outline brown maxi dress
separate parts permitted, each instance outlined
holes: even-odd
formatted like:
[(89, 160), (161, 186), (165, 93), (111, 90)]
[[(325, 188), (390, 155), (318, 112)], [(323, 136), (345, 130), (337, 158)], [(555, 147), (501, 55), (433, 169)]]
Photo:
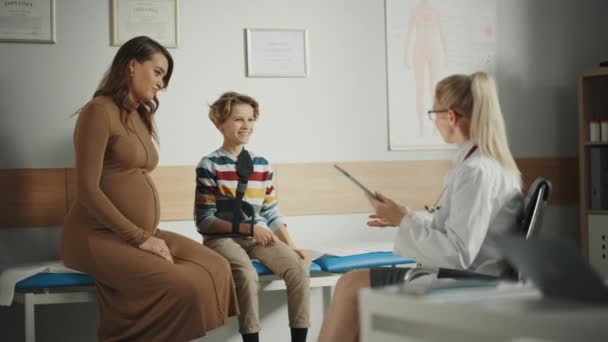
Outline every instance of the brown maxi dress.
[[(100, 341), (188, 341), (204, 335), (209, 330), (224, 324), (228, 316), (239, 314), (234, 285), (229, 264), (223, 257), (197, 242), (177, 234), (157, 229), (160, 215), (158, 194), (148, 173), (158, 164), (158, 154), (147, 129), (136, 111), (128, 115), (127, 127), (121, 122), (118, 108), (110, 97), (97, 97), (88, 103), (79, 114), (74, 134), (77, 188), (76, 201), (67, 214), (62, 235), (61, 253), (66, 266), (90, 274), (96, 281), (100, 320), (99, 337)], [(164, 240), (169, 248), (175, 264), (137, 247), (152, 235)]]

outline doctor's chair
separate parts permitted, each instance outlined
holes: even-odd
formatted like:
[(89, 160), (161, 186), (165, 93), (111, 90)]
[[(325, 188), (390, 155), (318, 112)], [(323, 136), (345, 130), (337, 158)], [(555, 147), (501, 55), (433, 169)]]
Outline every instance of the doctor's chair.
[[(550, 181), (542, 177), (537, 177), (530, 187), (524, 201), (524, 212), (520, 227), (520, 231), (515, 234), (525, 236), (526, 239), (533, 239), (539, 237), (544, 211), (552, 191), (552, 185)], [(507, 279), (518, 279), (518, 274), (512, 269), (500, 276), (494, 276), (463, 270), (444, 268), (433, 268), (420, 266), (411, 269), (407, 272), (404, 279), (405, 284), (421, 276), (437, 274), (437, 278), (494, 280)]]

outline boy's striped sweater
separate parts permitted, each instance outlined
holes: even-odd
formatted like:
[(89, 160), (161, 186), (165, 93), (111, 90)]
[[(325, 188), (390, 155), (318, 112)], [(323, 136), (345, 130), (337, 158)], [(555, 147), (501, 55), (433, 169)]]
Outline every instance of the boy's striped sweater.
[[(239, 177), (236, 168), (236, 157), (221, 149), (219, 149), (202, 158), (196, 169), (196, 187), (194, 212), (196, 225), (199, 232), (204, 235), (209, 232), (208, 228), (216, 218), (216, 197), (221, 196), (234, 198)], [(247, 189), (242, 199), (253, 206), (255, 214), (255, 224), (267, 227), (275, 231), (285, 223), (278, 207), (275, 191), (272, 181), (273, 175), (270, 164), (266, 159), (249, 151), (254, 164), (254, 172), (248, 179)]]

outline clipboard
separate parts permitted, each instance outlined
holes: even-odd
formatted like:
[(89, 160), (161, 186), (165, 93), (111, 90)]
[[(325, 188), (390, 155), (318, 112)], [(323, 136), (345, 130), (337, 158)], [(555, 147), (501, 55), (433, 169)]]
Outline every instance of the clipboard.
[(379, 197), (378, 197), (371, 191), (361, 183), (355, 178), (352, 176), (345, 170), (336, 164), (333, 166), (351, 181), (358, 187), (362, 190), (369, 196), (373, 198), (373, 199), (377, 201), (382, 202)]

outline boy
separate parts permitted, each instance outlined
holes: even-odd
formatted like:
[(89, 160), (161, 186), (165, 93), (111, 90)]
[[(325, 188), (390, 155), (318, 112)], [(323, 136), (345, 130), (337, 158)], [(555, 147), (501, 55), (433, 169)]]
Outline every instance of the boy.
[[(257, 259), (286, 281), (289, 317), (292, 341), (305, 341), (309, 324), (309, 259), (297, 248), (289, 235), (278, 207), (272, 182), (273, 174), (268, 160), (243, 149), (249, 141), (259, 114), (259, 106), (256, 100), (246, 95), (233, 92), (226, 92), (210, 106), (209, 117), (223, 136), (223, 144), (221, 148), (202, 158), (197, 167), (197, 182), (195, 204), (195, 219), (198, 230), (203, 236), (204, 244), (226, 258), (230, 263), (235, 283), (240, 310), (239, 325), (244, 342), (259, 341), (258, 293), (259, 287), (258, 277), (250, 259)], [(242, 182), (244, 176), (246, 189), (242, 195), (243, 208), (250, 207), (249, 211), (241, 209), (237, 188), (244, 189)], [(253, 173), (243, 176), (242, 167), (246, 163), (253, 164)], [(241, 162), (242, 157), (249, 162)]]

